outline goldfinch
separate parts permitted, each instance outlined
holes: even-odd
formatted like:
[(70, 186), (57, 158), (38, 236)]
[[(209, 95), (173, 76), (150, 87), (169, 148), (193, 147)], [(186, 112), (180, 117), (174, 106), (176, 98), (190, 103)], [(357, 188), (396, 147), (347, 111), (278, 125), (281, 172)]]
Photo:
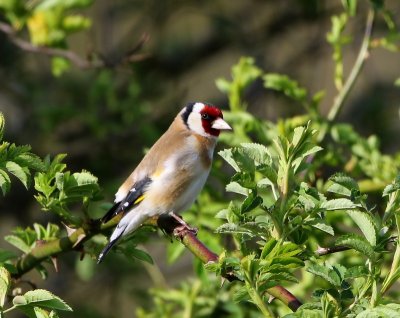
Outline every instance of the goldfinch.
[(120, 212), (124, 215), (112, 234), (108, 243), (99, 256), (98, 263), (100, 263), (107, 253), (120, 238), (134, 231), (147, 219), (164, 214), (168, 214), (178, 219), (177, 215), (190, 207), (203, 187), (210, 171), (215, 145), (220, 132), (233, 129), (223, 119), (223, 115), (220, 109), (211, 105), (198, 102), (190, 103), (180, 111), (168, 129), (151, 148), (136, 168), (120, 187), (115, 195), (115, 205), (102, 217), (102, 222), (107, 222)]

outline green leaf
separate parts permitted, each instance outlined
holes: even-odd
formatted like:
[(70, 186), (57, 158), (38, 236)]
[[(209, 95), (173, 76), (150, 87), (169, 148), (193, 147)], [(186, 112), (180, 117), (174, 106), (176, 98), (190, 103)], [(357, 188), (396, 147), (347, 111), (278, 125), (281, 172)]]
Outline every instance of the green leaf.
[(355, 250), (361, 253), (371, 259), (375, 259), (375, 255), (374, 250), (372, 246), (365, 238), (355, 234), (349, 234), (340, 237), (336, 240), (335, 245), (340, 246), (345, 246)]
[(31, 249), (31, 248), (24, 240), (19, 237), (15, 235), (8, 235), (3, 238), (9, 243), (25, 253), (29, 253)]
[(11, 185), (11, 181), (10, 178), (6, 172), (2, 169), (0, 169), (0, 187), (2, 191), (3, 195), (5, 195), (9, 190)]
[(130, 255), (142, 261), (146, 262), (150, 264), (154, 264), (154, 262), (151, 256), (146, 252), (142, 250), (138, 249), (134, 249), (130, 251)]
[(389, 185), (386, 186), (384, 190), (382, 195), (383, 197), (387, 196), (392, 193), (399, 190), (400, 188), (400, 175), (398, 175), (394, 181)]
[(365, 277), (368, 275), (368, 271), (366, 267), (364, 266), (354, 266), (349, 268), (348, 268), (345, 274), (345, 279), (353, 279), (359, 277)]
[(17, 163), (22, 166), (25, 166), (37, 171), (43, 171), (45, 170), (45, 166), (41, 158), (38, 156), (32, 153), (28, 152), (21, 154), (13, 160)]
[(312, 263), (307, 267), (306, 271), (311, 273), (324, 279), (333, 285), (337, 287), (340, 287), (342, 283), (342, 279), (336, 271), (331, 268), (327, 266), (323, 266), (316, 263)]
[(359, 190), (359, 187), (356, 181), (350, 177), (344, 174), (340, 173), (338, 173), (329, 178), (329, 180), (333, 183), (328, 187), (327, 191), (330, 192), (335, 193), (349, 197), (351, 196), (352, 190)]
[(253, 160), (256, 166), (263, 165), (271, 165), (272, 161), (271, 155), (268, 149), (268, 148), (263, 145), (255, 143), (242, 143), (241, 146), (246, 156)]
[(12, 174), (20, 180), (27, 189), (28, 186), (28, 175), (26, 171), (19, 165), (16, 163), (12, 161), (7, 161), (5, 165), (6, 169)]
[(3, 263), (9, 260), (16, 258), (16, 254), (8, 250), (2, 249), (0, 247), (0, 263)]
[(327, 292), (324, 292), (324, 293), (321, 298), (321, 303), (324, 314), (324, 317), (337, 317), (336, 313), (339, 312), (339, 305), (336, 299), (331, 295)]
[(305, 134), (303, 133), (306, 131), (306, 127), (302, 126), (301, 126), (294, 128), (294, 133), (293, 135), (291, 145), (292, 143), (293, 147), (297, 147), (301, 141), (302, 141)]
[(248, 195), (249, 190), (242, 186), (237, 182), (233, 181), (234, 182), (231, 182), (227, 185), (225, 190), (228, 192), (238, 193), (239, 194), (246, 196)]
[(360, 229), (364, 235), (365, 237), (372, 246), (376, 246), (377, 240), (377, 234), (378, 230), (375, 221), (371, 215), (366, 212), (362, 212), (358, 210), (348, 210), (346, 211), (349, 216), (350, 216)]
[(11, 283), (11, 278), (10, 274), (5, 268), (1, 266), (0, 269), (0, 309), (4, 306), (7, 296), (8, 291)]
[(276, 201), (279, 197), (279, 195), (275, 187), (276, 183), (276, 179), (275, 178), (275, 182), (271, 181), (268, 177), (262, 179), (257, 182), (257, 188), (259, 189), (263, 189), (268, 188), (270, 187), (274, 196), (274, 197)]
[(332, 226), (328, 225), (325, 220), (321, 219), (315, 219), (310, 222), (306, 223), (307, 224), (318, 229), (331, 235), (334, 236), (334, 228), (333, 230)]
[(242, 214), (251, 211), (263, 203), (263, 202), (262, 198), (258, 196), (253, 194), (253, 192), (251, 192), (249, 196), (245, 199), (241, 206), (241, 212)]
[(356, 318), (398, 318), (400, 315), (400, 305), (395, 303), (391, 303), (383, 305), (379, 305), (373, 308), (368, 308), (357, 315)]
[(307, 98), (307, 90), (299, 86), (298, 82), (289, 78), (288, 76), (276, 73), (269, 73), (263, 76), (264, 86), (271, 89), (282, 92), (287, 96), (299, 102), (304, 103)]
[(360, 206), (348, 199), (342, 198), (339, 199), (333, 199), (322, 203), (321, 206), (322, 209), (326, 209), (328, 211), (339, 210), (352, 209)]
[(240, 286), (235, 292), (233, 296), (233, 299), (235, 302), (248, 301), (250, 298), (248, 291), (246, 287), (247, 286)]
[(301, 308), (296, 311), (296, 312), (285, 315), (283, 318), (306, 318), (304, 317), (311, 318), (326, 318), (323, 313), (322, 310), (314, 309), (303, 309)]
[(218, 152), (219, 155), (229, 164), (233, 167), (236, 172), (240, 171), (240, 169), (236, 162), (233, 158), (232, 152), (232, 148), (230, 149), (225, 149)]
[(72, 311), (72, 308), (65, 303), (62, 299), (58, 297), (46, 290), (36, 289), (37, 290), (28, 291), (23, 295), (14, 297), (13, 304), (18, 307), (23, 306), (33, 307), (35, 306), (43, 308), (47, 308), (57, 310)]
[[(274, 249), (277, 246), (278, 242), (278, 241), (272, 238), (271, 237), (265, 244), (261, 253), (260, 259), (266, 259), (269, 255)], [(277, 253), (275, 253), (271, 256), (273, 256)]]

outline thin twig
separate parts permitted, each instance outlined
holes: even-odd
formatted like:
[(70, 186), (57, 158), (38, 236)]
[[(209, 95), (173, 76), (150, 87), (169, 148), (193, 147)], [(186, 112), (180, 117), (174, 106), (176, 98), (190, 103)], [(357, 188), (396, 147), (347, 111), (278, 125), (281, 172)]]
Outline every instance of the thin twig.
[(375, 15), (374, 9), (370, 9), (368, 13), (364, 34), (362, 42), (357, 58), (349, 75), (342, 89), (338, 93), (334, 100), (333, 104), (327, 116), (327, 122), (325, 127), (321, 131), (319, 138), (320, 143), (324, 138), (329, 129), (329, 128), (336, 119), (342, 108), (351, 90), (363, 67), (365, 62), (369, 55), (369, 48), (374, 21)]
[(318, 247), (318, 248), (315, 252), (316, 255), (321, 256), (322, 256), (339, 252), (345, 251), (350, 249), (349, 247), (343, 246), (335, 246), (333, 247), (325, 247), (327, 248), (322, 247)]
[(0, 31), (7, 35), (11, 42), (24, 51), (34, 53), (65, 58), (77, 67), (81, 69), (109, 68), (113, 68), (126, 63), (140, 61), (148, 57), (146, 54), (139, 54), (138, 51), (142, 49), (143, 45), (148, 41), (149, 37), (147, 34), (143, 34), (141, 38), (134, 47), (121, 57), (113, 61), (101, 57), (101, 55), (96, 55), (96, 58), (92, 59), (83, 58), (74, 52), (73, 51), (57, 48), (42, 46), (37, 46), (26, 40), (19, 37), (16, 31), (10, 25), (0, 21)]

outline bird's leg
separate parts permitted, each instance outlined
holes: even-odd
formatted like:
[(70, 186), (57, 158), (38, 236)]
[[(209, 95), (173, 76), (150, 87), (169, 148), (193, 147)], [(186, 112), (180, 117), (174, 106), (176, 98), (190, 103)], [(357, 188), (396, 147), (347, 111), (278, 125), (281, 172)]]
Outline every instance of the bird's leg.
[(181, 238), (186, 234), (184, 233), (190, 232), (196, 235), (199, 229), (191, 227), (180, 217), (171, 211), (170, 213), (169, 211), (169, 216), (171, 217), (179, 223), (180, 225), (174, 228), (173, 233), (174, 235), (179, 237)]

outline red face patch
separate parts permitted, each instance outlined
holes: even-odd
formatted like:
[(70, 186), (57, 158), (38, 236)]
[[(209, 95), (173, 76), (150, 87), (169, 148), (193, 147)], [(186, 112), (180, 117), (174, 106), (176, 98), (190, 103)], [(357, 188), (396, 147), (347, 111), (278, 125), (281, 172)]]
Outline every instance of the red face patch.
[(202, 126), (205, 132), (213, 136), (219, 136), (220, 130), (212, 128), (211, 126), (214, 120), (218, 118), (223, 118), (223, 115), (221, 110), (215, 106), (205, 105), (205, 107), (200, 111), (201, 117)]

